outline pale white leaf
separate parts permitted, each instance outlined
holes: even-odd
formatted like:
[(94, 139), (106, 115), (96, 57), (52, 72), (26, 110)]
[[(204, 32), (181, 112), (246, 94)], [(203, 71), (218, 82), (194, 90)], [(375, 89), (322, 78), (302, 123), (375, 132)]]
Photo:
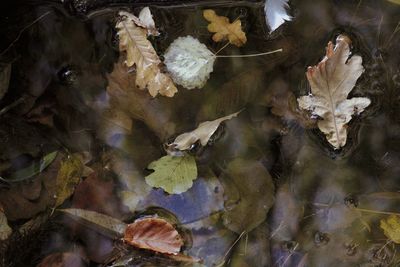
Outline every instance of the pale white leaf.
[(264, 9), (265, 13), (266, 19), (267, 24), (270, 30), (270, 33), (274, 31), (286, 21), (291, 21), (292, 17), (287, 13), (287, 8), (289, 7), (288, 2), (290, 0), (266, 0)]
[(193, 131), (179, 135), (174, 141), (171, 145), (172, 148), (177, 150), (181, 150), (181, 151), (190, 149), (191, 146), (199, 140), (202, 146), (206, 146), (209, 140), (218, 128), (223, 121), (229, 120), (237, 116), (241, 111), (229, 115), (212, 121), (206, 121), (201, 123), (198, 128)]
[(358, 79), (364, 71), (362, 64), (362, 58), (356, 54), (350, 58), (350, 50), (349, 45), (351, 41), (347, 36), (341, 35), (337, 38), (335, 47), (330, 41), (326, 51), (326, 57), (316, 66), (307, 68), (307, 78), (311, 87), (311, 95), (299, 97), (298, 102), (301, 109), (310, 110), (312, 114), (321, 118), (318, 122), (319, 129), (325, 134), (328, 141), (335, 149), (339, 149), (345, 145), (347, 140), (347, 129), (346, 125), (351, 119), (353, 115), (357, 115), (364, 111), (365, 108), (369, 106), (371, 102), (368, 98), (362, 97), (356, 97), (351, 99), (347, 99), (348, 95), (354, 87)]
[(201, 88), (203, 87), (209, 78), (210, 74), (213, 70), (213, 66), (216, 56), (203, 44), (196, 39), (190, 36), (177, 38), (168, 48), (164, 56), (165, 60), (164, 61), (171, 76), (174, 82), (188, 89)]
[(139, 14), (138, 18), (143, 26), (143, 27), (147, 29), (148, 33), (148, 35), (158, 36), (159, 34), (158, 29), (157, 31), (156, 26), (151, 12), (149, 7), (144, 7)]

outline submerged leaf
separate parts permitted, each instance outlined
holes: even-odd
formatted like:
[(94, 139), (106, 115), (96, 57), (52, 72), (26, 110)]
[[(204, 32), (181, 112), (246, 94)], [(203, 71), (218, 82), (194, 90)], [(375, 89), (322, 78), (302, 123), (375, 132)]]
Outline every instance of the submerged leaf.
[(60, 205), (68, 198), (74, 193), (75, 187), (80, 181), (84, 170), (84, 165), (82, 160), (78, 154), (74, 154), (69, 156), (66, 160), (62, 162), (56, 180), (57, 180), (56, 185), (56, 198), (55, 207)]
[(395, 215), (390, 215), (389, 217), (380, 221), (380, 226), (384, 231), (385, 236), (389, 238), (392, 241), (398, 244), (400, 244), (400, 217)]
[(288, 3), (289, 0), (266, 0), (264, 9), (265, 13), (266, 19), (267, 24), (270, 30), (270, 33), (274, 31), (286, 21), (291, 21), (292, 17), (287, 13), (286, 8), (289, 6)]
[(0, 242), (6, 240), (11, 235), (12, 231), (13, 230), (9, 227), (6, 216), (4, 213), (3, 207), (2, 207), (0, 203)]
[(224, 184), (225, 206), (226, 210), (223, 216), (225, 226), (236, 233), (248, 232), (254, 229), (265, 220), (268, 212), (274, 201), (274, 185), (271, 176), (265, 168), (259, 161), (253, 160), (247, 160), (239, 158), (230, 162), (222, 177)]
[(224, 40), (228, 39), (230, 43), (235, 45), (239, 47), (243, 46), (247, 41), (246, 34), (242, 31), (241, 26), (241, 21), (238, 19), (231, 23), (230, 23), (228, 18), (223, 16), (218, 16), (214, 10), (208, 9), (203, 11), (203, 15), (206, 20), (210, 22), (208, 26), (208, 31), (216, 34), (212, 37), (215, 42), (220, 42)]
[(349, 94), (355, 85), (357, 80), (364, 71), (361, 56), (355, 55), (349, 59), (350, 54), (350, 50), (349, 46), (351, 41), (347, 36), (341, 35), (337, 38), (335, 47), (330, 41), (326, 51), (326, 56), (317, 66), (309, 67), (306, 74), (311, 87), (311, 95), (299, 97), (298, 101), (300, 108), (311, 111), (314, 116), (318, 116), (323, 119), (318, 121), (318, 128), (325, 134), (328, 141), (336, 150), (346, 145), (347, 138), (347, 129), (346, 125), (351, 119), (353, 115), (357, 115), (364, 111), (365, 108), (369, 106), (371, 102), (368, 98), (362, 97), (347, 98)]
[(158, 94), (170, 97), (173, 97), (177, 90), (171, 79), (166, 74), (162, 73), (159, 66), (161, 62), (151, 43), (147, 39), (146, 30), (136, 25), (135, 21), (138, 19), (135, 16), (129, 13), (121, 11), (119, 15), (123, 18), (116, 25), (120, 42), (119, 47), (120, 51), (126, 52), (127, 57), (125, 62), (128, 67), (136, 66), (136, 84), (141, 89), (148, 89), (150, 95), (154, 97)]
[(175, 83), (179, 84), (188, 89), (202, 88), (210, 77), (210, 73), (213, 71), (213, 67), (216, 57), (207, 47), (196, 39), (190, 36), (177, 38), (168, 48), (164, 56), (164, 62)]
[(134, 223), (128, 225), (125, 232), (124, 237), (124, 241), (129, 244), (138, 248), (151, 250), (155, 252), (170, 254), (178, 254), (183, 244), (183, 240), (178, 232), (170, 223), (163, 219), (159, 218), (145, 218), (136, 220)]
[(72, 209), (64, 209), (58, 210), (70, 216), (74, 220), (90, 228), (92, 228), (96, 231), (100, 232), (107, 236), (114, 238), (119, 236), (123, 236), (127, 227), (127, 225), (121, 221), (112, 217), (99, 213), (92, 211), (85, 210), (81, 209), (76, 209), (70, 208)]
[(170, 146), (172, 149), (181, 150), (181, 151), (190, 149), (197, 141), (201, 141), (200, 142), (202, 146), (206, 146), (208, 142), (211, 137), (216, 131), (222, 122), (229, 120), (237, 116), (241, 111), (234, 113), (224, 117), (211, 121), (201, 122), (198, 128), (193, 131), (179, 135)]
[(11, 64), (6, 64), (0, 63), (0, 100), (2, 99), (7, 92), (8, 90), (10, 80), (11, 72)]
[(196, 163), (194, 157), (189, 155), (185, 155), (181, 157), (174, 157), (169, 155), (161, 158), (151, 163), (147, 168), (155, 170), (154, 172), (146, 177), (146, 183), (154, 187), (159, 187), (163, 189), (168, 193), (173, 194), (179, 194), (184, 192), (191, 188), (193, 184), (193, 180), (197, 179), (197, 168)]

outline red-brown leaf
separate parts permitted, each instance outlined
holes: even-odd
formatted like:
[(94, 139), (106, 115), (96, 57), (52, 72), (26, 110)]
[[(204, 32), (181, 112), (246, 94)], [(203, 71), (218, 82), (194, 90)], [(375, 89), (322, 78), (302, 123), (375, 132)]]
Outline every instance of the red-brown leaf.
[(183, 244), (183, 239), (177, 231), (171, 224), (164, 220), (159, 218), (143, 218), (145, 219), (140, 219), (131, 224), (129, 224), (125, 232), (124, 241), (129, 244), (138, 248), (146, 249), (151, 250), (157, 252), (169, 254), (178, 254)]

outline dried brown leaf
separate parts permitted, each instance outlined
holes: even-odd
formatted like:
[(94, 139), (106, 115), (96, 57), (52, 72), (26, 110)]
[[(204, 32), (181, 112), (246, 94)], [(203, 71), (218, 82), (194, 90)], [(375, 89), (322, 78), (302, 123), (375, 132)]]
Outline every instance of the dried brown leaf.
[(161, 253), (172, 254), (177, 255), (179, 252), (183, 244), (183, 240), (178, 232), (170, 223), (163, 219), (159, 218), (145, 218), (134, 221), (136, 222), (128, 225), (124, 237), (124, 241), (129, 244), (138, 248), (146, 249)]
[(151, 96), (155, 97), (158, 94), (169, 97), (173, 97), (177, 90), (171, 78), (162, 72), (159, 66), (161, 62), (156, 52), (147, 37), (147, 30), (136, 25), (135, 21), (137, 18), (133, 15), (127, 12), (121, 11), (119, 15), (123, 18), (115, 25), (118, 30), (119, 42), (119, 48), (121, 52), (126, 52), (126, 59), (125, 64), (129, 67), (136, 66), (136, 85), (143, 90), (147, 88)]
[(208, 9), (203, 11), (203, 15), (206, 20), (210, 22), (208, 26), (208, 31), (214, 33), (215, 33), (212, 38), (215, 42), (220, 42), (224, 40), (228, 39), (230, 43), (239, 47), (243, 46), (247, 41), (246, 34), (242, 30), (241, 25), (241, 21), (238, 19), (231, 23), (230, 23), (228, 18), (223, 16), (218, 16), (214, 10)]
[(323, 118), (317, 122), (319, 129), (325, 134), (328, 141), (336, 150), (346, 145), (347, 137), (347, 129), (346, 124), (351, 120), (353, 115), (359, 114), (372, 103), (368, 98), (362, 97), (356, 97), (349, 99), (346, 99), (354, 87), (358, 79), (364, 71), (361, 56), (353, 55), (350, 59), (350, 47), (351, 41), (347, 36), (339, 35), (336, 41), (335, 47), (330, 41), (326, 50), (326, 56), (317, 66), (309, 67), (306, 74), (311, 87), (311, 95), (299, 97), (298, 102), (301, 109), (307, 110), (311, 111), (313, 115)]

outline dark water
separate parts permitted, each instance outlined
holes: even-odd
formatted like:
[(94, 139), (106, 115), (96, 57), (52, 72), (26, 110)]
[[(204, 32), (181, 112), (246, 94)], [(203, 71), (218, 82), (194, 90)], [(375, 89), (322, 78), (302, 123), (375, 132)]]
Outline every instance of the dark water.
[[(283, 266), (400, 266), (398, 244), (384, 235), (380, 221), (400, 212), (400, 109), (399, 36), (400, 6), (383, 0), (337, 1), (291, 0), (289, 13), (294, 17), (271, 35), (266, 27), (262, 1), (213, 1), (151, 2), (150, 6), (161, 35), (150, 40), (160, 56), (177, 37), (190, 35), (198, 39), (212, 51), (217, 51), (224, 45), (212, 41), (202, 14), (203, 9), (212, 8), (232, 21), (239, 17), (249, 40), (243, 48), (229, 46), (220, 53), (226, 55), (252, 54), (283, 48), (283, 53), (249, 58), (218, 58), (205, 88), (188, 91), (182, 87), (174, 98), (159, 98), (142, 101), (135, 93), (130, 98), (114, 100), (107, 92), (109, 76), (119, 56), (115, 26), (118, 10), (123, 9), (137, 14), (146, 3), (68, 1), (64, 3), (45, 1), (21, 1), (2, 5), (0, 27), (2, 33), (0, 59), (3, 64), (11, 63), (11, 77), (7, 93), (0, 101), (0, 109), (13, 106), (0, 115), (0, 156), (2, 177), (26, 166), (54, 150), (64, 154), (87, 151), (92, 155), (88, 165), (97, 172), (97, 180), (87, 184), (61, 207), (75, 207), (98, 211), (128, 222), (146, 214), (157, 214), (173, 220), (185, 239), (184, 254), (203, 259), (204, 266)], [(57, 171), (50, 168), (46, 173), (22, 182), (1, 185), (0, 200), (14, 233), (9, 241), (2, 243), (1, 263), (5, 266), (35, 266), (47, 255), (58, 252), (73, 252), (83, 258), (85, 266), (101, 266), (111, 258), (120, 259), (122, 266), (203, 266), (199, 264), (179, 264), (159, 255), (125, 248), (91, 228), (76, 225), (49, 209), (54, 190), (52, 183)], [(342, 32), (352, 39), (352, 53), (361, 55), (366, 70), (349, 96), (369, 97), (373, 102), (364, 112), (349, 123), (347, 145), (335, 151), (318, 129), (310, 129), (287, 112), (278, 117), (272, 108), (277, 106), (287, 111), (288, 98), (307, 94), (310, 90), (304, 73), (308, 65), (315, 65), (323, 57), (326, 44)], [(179, 134), (193, 129), (201, 122), (218, 118), (243, 109), (238, 117), (224, 124), (208, 147), (192, 149), (199, 168), (199, 177), (189, 191), (178, 195), (168, 195), (160, 189), (152, 189), (144, 183), (148, 164), (164, 155), (163, 144)], [(107, 107), (113, 100), (132, 120), (132, 130), (128, 132), (103, 119)], [(18, 229), (31, 218), (36, 218), (35, 226), (18, 234)], [(135, 107), (144, 104), (145, 110)]]

